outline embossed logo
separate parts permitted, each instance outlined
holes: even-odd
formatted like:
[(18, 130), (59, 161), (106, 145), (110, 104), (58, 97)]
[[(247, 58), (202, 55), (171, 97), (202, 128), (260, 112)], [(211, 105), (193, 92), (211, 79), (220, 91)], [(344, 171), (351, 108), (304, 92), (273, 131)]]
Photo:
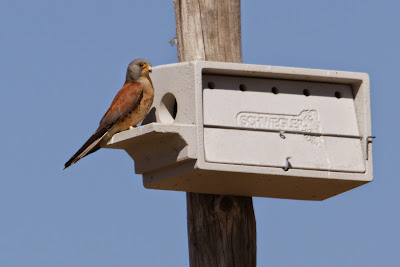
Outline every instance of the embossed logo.
[[(320, 133), (320, 126), (318, 114), (316, 110), (304, 110), (298, 115), (270, 114), (266, 113), (244, 112), (238, 113), (236, 117), (238, 125), (242, 127), (265, 129), (279, 130), (284, 131), (292, 131), (307, 132)], [(310, 135), (305, 135), (306, 140), (316, 145), (320, 145), (323, 141), (322, 137), (318, 136)]]

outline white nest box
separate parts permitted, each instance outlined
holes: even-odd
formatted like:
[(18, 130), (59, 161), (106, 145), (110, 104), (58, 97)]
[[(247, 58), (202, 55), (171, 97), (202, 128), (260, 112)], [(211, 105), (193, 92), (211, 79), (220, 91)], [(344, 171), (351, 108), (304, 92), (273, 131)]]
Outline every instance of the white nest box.
[(135, 172), (142, 175), (145, 188), (185, 191), (202, 193), (312, 200), (322, 200), (372, 181), (372, 161), (369, 80), (368, 74), (337, 71), (200, 61), (166, 65), (155, 67), (151, 76), (155, 90), (153, 107), (140, 127), (114, 135), (107, 147), (123, 149), (135, 160)]

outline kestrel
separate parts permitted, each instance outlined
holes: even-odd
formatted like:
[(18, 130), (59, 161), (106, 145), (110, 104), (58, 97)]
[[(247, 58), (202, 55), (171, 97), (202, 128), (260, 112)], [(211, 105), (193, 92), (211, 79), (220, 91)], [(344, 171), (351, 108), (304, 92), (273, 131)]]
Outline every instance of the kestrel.
[(149, 74), (151, 71), (151, 63), (144, 59), (140, 58), (134, 60), (128, 65), (125, 83), (115, 97), (106, 113), (101, 120), (98, 128), (90, 138), (86, 142), (65, 164), (64, 169), (67, 168), (78, 161), (82, 158), (98, 150), (109, 141), (114, 134), (123, 131), (130, 129), (142, 121), (148, 112), (152, 104), (154, 96), (154, 89)]

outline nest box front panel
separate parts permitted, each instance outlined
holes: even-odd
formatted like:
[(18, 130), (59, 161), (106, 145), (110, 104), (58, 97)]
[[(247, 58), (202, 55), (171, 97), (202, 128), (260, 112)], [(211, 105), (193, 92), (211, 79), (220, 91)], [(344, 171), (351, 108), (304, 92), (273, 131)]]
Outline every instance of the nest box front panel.
[(364, 173), (366, 169), (361, 146), (361, 137), (358, 127), (352, 88), (347, 84), (342, 84), (289, 80), (217, 75), (205, 74), (203, 78), (203, 111), (204, 133), (204, 153), (206, 162), (241, 165), (258, 166), (326, 171), (334, 171), (356, 173)]

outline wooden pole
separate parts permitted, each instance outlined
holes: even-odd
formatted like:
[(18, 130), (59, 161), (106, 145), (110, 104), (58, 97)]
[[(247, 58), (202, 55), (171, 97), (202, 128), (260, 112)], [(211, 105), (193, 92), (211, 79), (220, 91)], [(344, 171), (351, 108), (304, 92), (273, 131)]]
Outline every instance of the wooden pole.
[[(251, 197), (243, 197), (187, 193), (187, 211), (190, 267), (218, 266), (256, 266), (256, 225)], [(174, 0), (178, 51), (178, 58), (180, 62), (185, 61), (200, 60), (230, 62), (242, 62), (241, 45), (240, 0)]]

